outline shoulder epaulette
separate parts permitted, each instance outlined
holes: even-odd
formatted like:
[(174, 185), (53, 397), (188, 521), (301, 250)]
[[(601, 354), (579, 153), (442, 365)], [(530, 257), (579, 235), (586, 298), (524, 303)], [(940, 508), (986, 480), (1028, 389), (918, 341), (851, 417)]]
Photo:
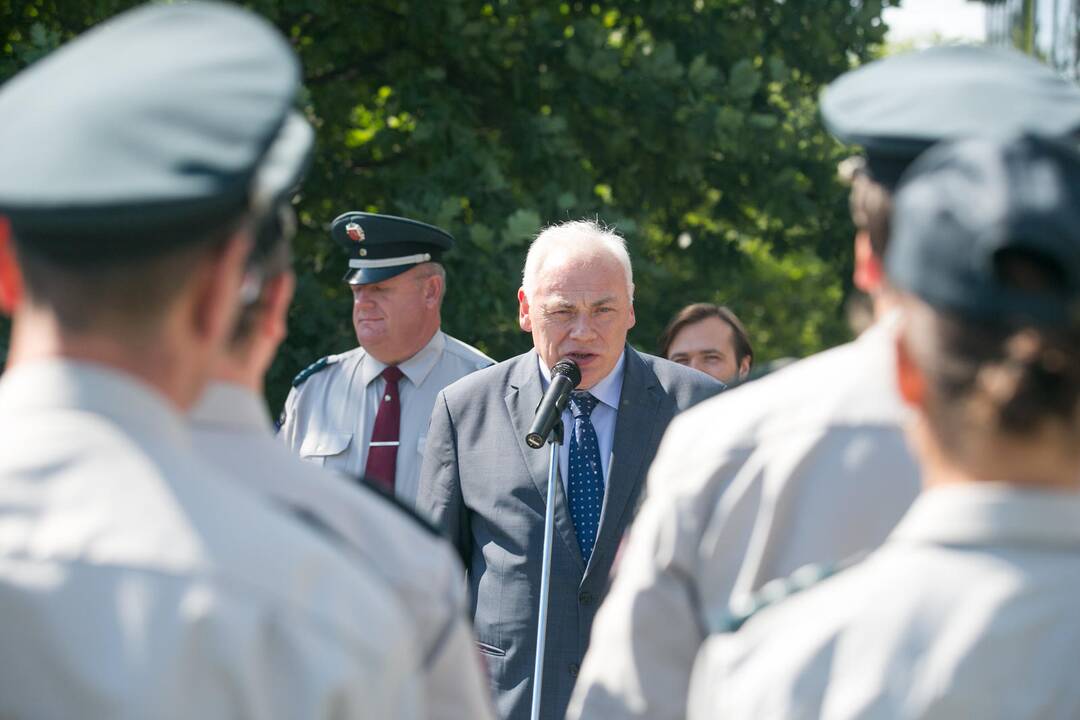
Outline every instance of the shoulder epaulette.
[(477, 371), (495, 364), (497, 362), (478, 349), (456, 338), (444, 333), (446, 341), (445, 351), (450, 353), (472, 364)]
[(324, 369), (330, 365), (332, 356), (326, 356), (316, 361), (305, 368), (296, 375), (292, 382), (292, 387), (298, 387), (304, 383), (308, 378)]
[(814, 564), (803, 566), (787, 577), (772, 580), (750, 595), (732, 603), (728, 608), (706, 619), (710, 634), (723, 634), (736, 632), (750, 619), (759, 612), (816, 585), (861, 560), (865, 554), (860, 554), (840, 562), (827, 564)]
[(276, 504), (302, 525), (334, 546), (340, 548), (347, 548), (350, 544), (346, 538), (311, 511), (287, 501), (281, 500), (275, 500)]
[(356, 482), (362, 489), (370, 492), (379, 497), (391, 506), (411, 520), (418, 526), (430, 534), (441, 539), (445, 539), (444, 535), (434, 524), (401, 501), (382, 486), (361, 476)]

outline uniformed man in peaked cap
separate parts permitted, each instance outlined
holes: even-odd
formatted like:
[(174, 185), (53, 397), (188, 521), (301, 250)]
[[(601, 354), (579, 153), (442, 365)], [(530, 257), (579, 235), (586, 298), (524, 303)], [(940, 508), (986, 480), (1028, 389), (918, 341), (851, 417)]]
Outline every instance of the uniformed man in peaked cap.
[(494, 364), (484, 353), (441, 332), (441, 305), (446, 287), (446, 276), (440, 256), (454, 245), (452, 236), (437, 227), (405, 218), (360, 212), (346, 212), (331, 223), (331, 236), (348, 251), (348, 270), (344, 278), (354, 293), (352, 320), (360, 347), (321, 359), (297, 375), (285, 405), (279, 435), (302, 459), (355, 477), (366, 476), (411, 506), (415, 501), (426, 432), (437, 394), (447, 385), (476, 370)]
[(349, 555), (332, 535), (301, 521), (294, 509), (243, 490), (201, 460), (193, 450), (183, 413), (195, 402), (234, 324), (238, 306), (258, 296), (259, 277), (244, 275), (253, 237), (264, 232), (302, 173), (312, 145), (312, 129), (292, 108), (299, 86), (299, 66), (287, 42), (270, 24), (233, 5), (191, 2), (143, 7), (116, 17), (30, 67), (0, 88), (0, 301), (13, 318), (11, 350), (0, 394), (0, 717), (105, 718), (410, 718), (423, 716), (419, 643), (384, 578)]
[(863, 146), (852, 188), (851, 208), (856, 227), (854, 283), (873, 297), (878, 322), (855, 342), (821, 353), (691, 410), (674, 421), (649, 473), (649, 494), (634, 525), (613, 588), (598, 616), (569, 717), (682, 719), (692, 663), (705, 635), (705, 615), (726, 609), (729, 603), (808, 563), (831, 563), (881, 544), (916, 496), (919, 479), (900, 427), (905, 412), (895, 389), (894, 320), (882, 265), (891, 223), (891, 192), (904, 168), (936, 141), (971, 136), (1001, 136), (1025, 130), (1068, 136), (1080, 131), (1080, 90), (1031, 58), (1012, 51), (975, 47), (940, 47), (870, 63), (837, 79), (824, 92), (820, 108), (827, 128), (841, 140)]

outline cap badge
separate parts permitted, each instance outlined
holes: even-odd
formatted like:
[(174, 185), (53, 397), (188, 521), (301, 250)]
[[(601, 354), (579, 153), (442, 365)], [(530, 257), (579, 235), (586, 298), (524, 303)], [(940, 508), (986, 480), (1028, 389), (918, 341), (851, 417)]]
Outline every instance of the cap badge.
[(346, 225), (345, 230), (348, 237), (355, 242), (363, 242), (366, 236), (363, 230), (359, 224), (351, 222)]

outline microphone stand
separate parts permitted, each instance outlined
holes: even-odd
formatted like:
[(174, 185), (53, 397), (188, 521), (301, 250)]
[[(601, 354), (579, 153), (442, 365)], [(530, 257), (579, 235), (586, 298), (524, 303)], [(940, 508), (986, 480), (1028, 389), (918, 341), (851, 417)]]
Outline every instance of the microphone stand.
[(563, 425), (560, 418), (553, 427), (548, 439), (550, 451), (543, 552), (535, 662), (532, 690), (531, 720), (539, 720), (540, 702), (544, 661), (547, 618), (549, 601), (554, 519), (559, 461), (559, 452), (563, 437)]

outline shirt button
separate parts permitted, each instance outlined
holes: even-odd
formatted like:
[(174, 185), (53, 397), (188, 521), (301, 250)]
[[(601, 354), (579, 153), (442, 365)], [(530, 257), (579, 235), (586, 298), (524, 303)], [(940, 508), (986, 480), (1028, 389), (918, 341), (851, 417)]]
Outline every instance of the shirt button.
[(579, 600), (580, 604), (587, 606), (592, 604), (593, 600), (593, 596), (589, 592), (585, 591), (579, 594)]
[(571, 663), (569, 667), (570, 676), (575, 678), (577, 677), (580, 669), (579, 663)]

